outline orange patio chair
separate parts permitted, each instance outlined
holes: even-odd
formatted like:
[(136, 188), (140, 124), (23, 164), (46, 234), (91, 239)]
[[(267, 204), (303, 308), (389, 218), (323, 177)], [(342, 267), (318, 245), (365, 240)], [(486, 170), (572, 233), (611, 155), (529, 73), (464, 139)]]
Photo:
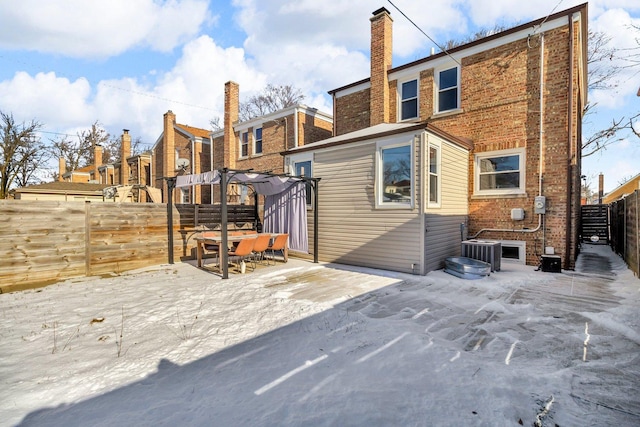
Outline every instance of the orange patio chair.
[(285, 234), (280, 234), (276, 236), (273, 242), (266, 250), (271, 251), (271, 255), (275, 266), (275, 251), (281, 251), (283, 255), (284, 262), (287, 262), (287, 258), (285, 254), (285, 251), (287, 247), (288, 237), (288, 233), (283, 233)]
[(265, 258), (265, 253), (269, 247), (271, 239), (271, 235), (269, 234), (262, 233), (257, 236), (254, 246), (253, 251), (254, 269), (257, 262), (258, 256), (262, 262)]
[(256, 239), (257, 238), (245, 238), (240, 240), (238, 246), (228, 252), (229, 257), (233, 257), (237, 258), (237, 263), (236, 265), (238, 272), (242, 272), (240, 266), (243, 261), (247, 258), (251, 257), (253, 253), (253, 249)]

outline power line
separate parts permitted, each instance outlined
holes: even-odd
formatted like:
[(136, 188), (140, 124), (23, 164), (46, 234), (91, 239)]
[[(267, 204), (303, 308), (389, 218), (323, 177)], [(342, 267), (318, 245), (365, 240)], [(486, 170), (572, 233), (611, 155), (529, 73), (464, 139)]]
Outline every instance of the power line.
[[(99, 84), (118, 90), (167, 102), (210, 111), (217, 111), (212, 108), (171, 99), (158, 96), (148, 92), (138, 91), (113, 85), (111, 84), (99, 82), (95, 84), (96, 89)], [(31, 63), (8, 58), (6, 56), (0, 55), (0, 59), (8, 60), (21, 65), (29, 67), (44, 73), (48, 72), (52, 72), (59, 77), (68, 79), (69, 81), (76, 80), (87, 77), (71, 76), (60, 73), (54, 70), (44, 71), (41, 66)]]
[(462, 64), (447, 51), (444, 47), (439, 44), (424, 31), (414, 22), (399, 8), (390, 0), (387, 1), (414, 26), (443, 52), (459, 65), (462, 66)]

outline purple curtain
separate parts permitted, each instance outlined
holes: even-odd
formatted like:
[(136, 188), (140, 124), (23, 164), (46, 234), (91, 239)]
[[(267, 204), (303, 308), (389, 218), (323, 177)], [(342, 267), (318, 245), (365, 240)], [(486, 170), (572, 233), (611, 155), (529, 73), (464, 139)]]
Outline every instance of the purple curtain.
[(274, 233), (289, 233), (289, 250), (308, 253), (307, 210), (305, 183), (302, 181), (298, 181), (282, 192), (274, 195), (265, 195), (264, 223), (264, 231)]

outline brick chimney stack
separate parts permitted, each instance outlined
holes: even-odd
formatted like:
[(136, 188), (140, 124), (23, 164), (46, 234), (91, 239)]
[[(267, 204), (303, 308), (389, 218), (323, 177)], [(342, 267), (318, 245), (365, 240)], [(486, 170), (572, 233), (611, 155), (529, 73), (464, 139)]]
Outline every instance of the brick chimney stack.
[(383, 7), (374, 12), (371, 20), (371, 48), (370, 55), (371, 59), (370, 94), (370, 125), (373, 126), (382, 123), (388, 123), (390, 119), (389, 84), (388, 75), (387, 71), (392, 67), (392, 25), (393, 21), (388, 10)]
[(64, 158), (65, 157), (60, 157), (59, 160), (59, 172), (58, 181), (62, 182), (63, 181), (64, 181), (63, 175), (66, 173), (66, 162)]
[(602, 204), (602, 202), (604, 194), (604, 176), (601, 172), (599, 175), (598, 200), (598, 204)]
[(94, 164), (93, 179), (98, 182), (100, 182), (99, 168), (102, 164), (102, 146), (98, 144), (94, 144)]
[(233, 124), (239, 120), (239, 85), (234, 82), (230, 81), (225, 84), (224, 117), (224, 140), (223, 145), (224, 153), (223, 157), (224, 167), (235, 169), (235, 162), (237, 158), (237, 151), (238, 149)]
[(121, 174), (120, 185), (129, 185), (129, 177), (130, 173), (127, 158), (131, 156), (131, 137), (128, 129), (123, 129), (123, 133), (121, 139), (121, 164), (120, 168)]

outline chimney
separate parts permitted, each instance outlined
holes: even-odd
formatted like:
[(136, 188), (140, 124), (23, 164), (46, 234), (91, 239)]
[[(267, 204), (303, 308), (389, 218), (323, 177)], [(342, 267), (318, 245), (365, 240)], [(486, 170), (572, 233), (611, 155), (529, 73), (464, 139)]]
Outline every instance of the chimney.
[(100, 182), (99, 169), (99, 168), (102, 164), (102, 146), (99, 144), (95, 144), (94, 147), (94, 164), (93, 179), (98, 182)]
[(601, 172), (599, 175), (599, 181), (598, 200), (598, 204), (602, 204), (603, 197), (604, 193), (603, 191), (604, 187), (604, 176)]
[(373, 126), (382, 123), (388, 123), (390, 119), (389, 84), (387, 71), (392, 67), (392, 19), (388, 10), (383, 7), (374, 12), (371, 20), (371, 44), (370, 59), (371, 63), (370, 90), (370, 125)]
[(128, 129), (123, 129), (123, 133), (121, 139), (121, 163), (120, 168), (121, 174), (120, 185), (129, 185), (129, 167), (127, 159), (131, 154), (131, 137)]
[(233, 124), (239, 120), (239, 85), (234, 82), (230, 81), (225, 84), (224, 117), (224, 137), (223, 148), (224, 152), (223, 157), (224, 167), (229, 168), (235, 168), (235, 162), (237, 158), (237, 143)]
[(63, 175), (66, 173), (66, 163), (64, 157), (60, 157), (59, 160), (59, 172), (58, 181), (62, 182), (63, 181), (64, 181)]

